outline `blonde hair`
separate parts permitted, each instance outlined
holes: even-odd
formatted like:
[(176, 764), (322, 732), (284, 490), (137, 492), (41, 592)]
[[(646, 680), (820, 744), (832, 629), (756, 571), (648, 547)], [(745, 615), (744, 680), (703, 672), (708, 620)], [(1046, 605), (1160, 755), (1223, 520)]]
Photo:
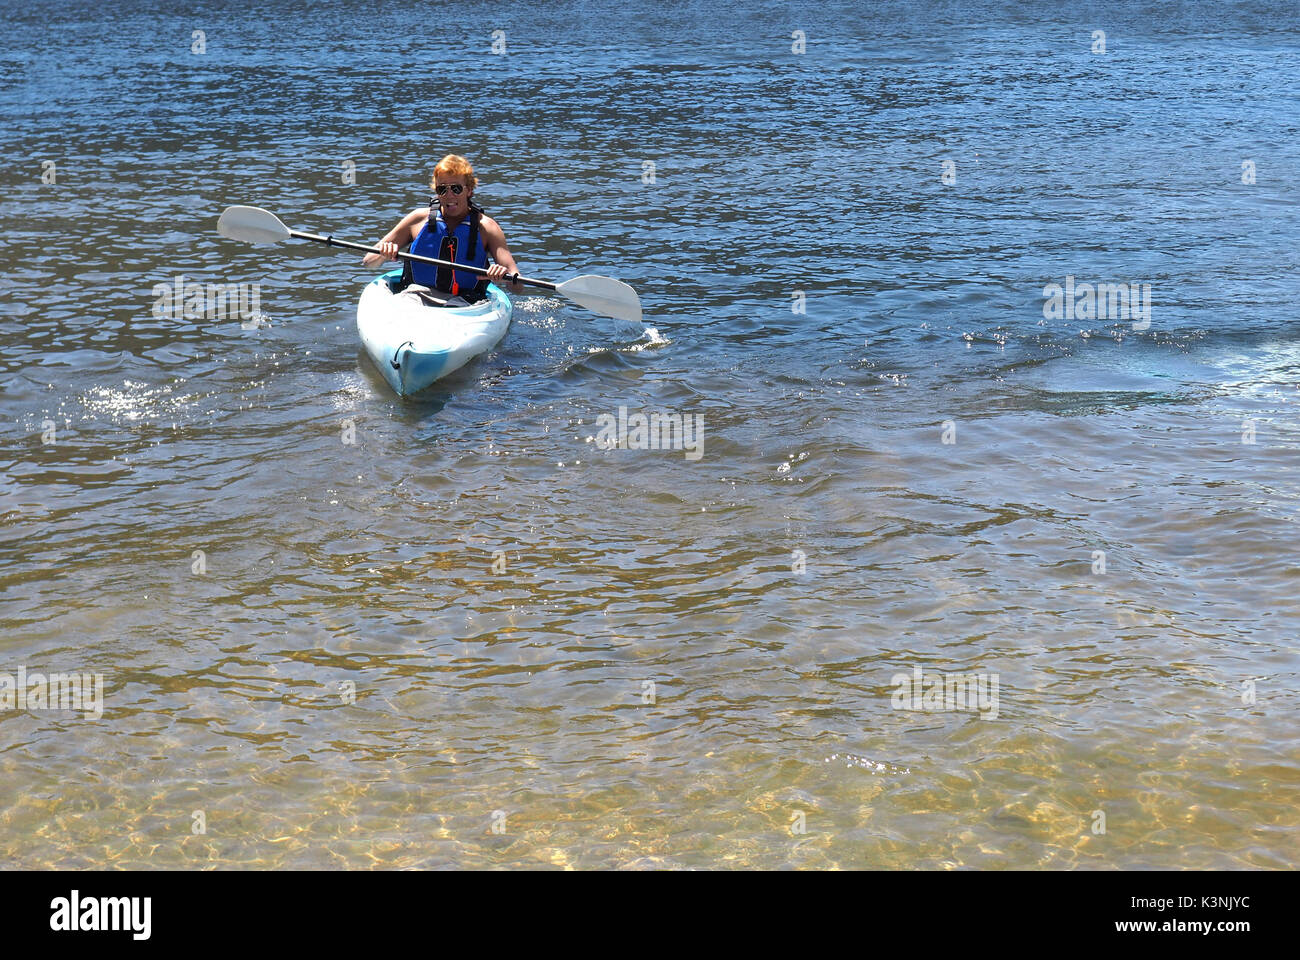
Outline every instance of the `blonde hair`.
[(439, 173), (446, 177), (464, 177), (469, 187), (473, 190), (477, 185), (477, 179), (472, 166), (468, 160), (462, 156), (454, 154), (448, 154), (435, 166), (430, 184), (431, 188), (435, 186)]

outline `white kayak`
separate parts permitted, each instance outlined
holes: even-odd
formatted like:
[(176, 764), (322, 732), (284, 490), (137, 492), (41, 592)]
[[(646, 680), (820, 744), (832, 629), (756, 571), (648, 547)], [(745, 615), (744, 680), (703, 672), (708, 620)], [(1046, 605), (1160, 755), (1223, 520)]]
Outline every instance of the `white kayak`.
[(474, 357), (489, 350), (499, 342), (508, 328), (512, 313), (512, 303), (505, 293), (493, 284), (489, 284), (487, 297), (475, 304), (463, 307), (439, 307), (426, 304), (414, 295), (396, 295), (393, 290), (403, 274), (400, 269), (381, 275), (366, 285), (361, 295), (357, 312), (357, 331), (368, 355), (398, 395), (409, 396), (458, 369)]

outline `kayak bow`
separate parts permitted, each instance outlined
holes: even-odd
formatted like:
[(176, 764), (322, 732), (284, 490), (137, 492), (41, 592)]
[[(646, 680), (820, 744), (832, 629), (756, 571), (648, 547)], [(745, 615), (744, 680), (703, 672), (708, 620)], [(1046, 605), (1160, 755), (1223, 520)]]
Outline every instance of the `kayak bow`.
[(381, 275), (367, 284), (360, 297), (357, 312), (357, 329), (366, 353), (399, 397), (410, 396), (458, 369), (470, 360), (494, 347), (506, 333), (512, 314), (512, 304), (506, 294), (494, 285), (488, 285), (488, 296), (473, 305), (460, 307), (441, 307), (427, 304), (416, 295), (394, 293), (403, 272), (398, 269)]

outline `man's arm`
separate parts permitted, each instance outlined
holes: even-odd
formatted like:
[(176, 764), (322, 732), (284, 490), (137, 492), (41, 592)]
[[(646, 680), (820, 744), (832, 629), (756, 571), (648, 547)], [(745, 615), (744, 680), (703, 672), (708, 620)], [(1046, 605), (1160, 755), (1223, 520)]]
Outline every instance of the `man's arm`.
[(375, 245), (383, 249), (383, 254), (367, 254), (363, 259), (363, 265), (370, 268), (379, 266), (386, 261), (397, 260), (396, 253), (410, 244), (414, 238), (414, 225), (429, 217), (429, 208), (417, 208), (405, 217)]
[[(488, 266), (488, 279), (499, 284), (500, 278), (509, 273), (519, 272), (513, 257), (508, 248), (503, 230), (492, 218), (484, 216), (480, 222), (480, 229), (483, 236), (485, 249), (494, 262)], [(509, 292), (516, 294), (523, 294), (523, 286), (516, 283), (508, 284)]]

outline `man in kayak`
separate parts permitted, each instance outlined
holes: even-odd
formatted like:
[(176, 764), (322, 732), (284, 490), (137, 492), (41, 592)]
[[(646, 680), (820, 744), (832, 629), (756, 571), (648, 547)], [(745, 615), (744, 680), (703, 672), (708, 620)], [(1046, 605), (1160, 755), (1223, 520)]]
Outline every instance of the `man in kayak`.
[(518, 272), (501, 227), (471, 200), (477, 181), (472, 166), (464, 157), (452, 154), (444, 157), (435, 167), (431, 184), (434, 194), (428, 207), (418, 208), (407, 215), (377, 244), (383, 254), (366, 254), (363, 264), (372, 268), (397, 258), (397, 251), (409, 247), (409, 253), (487, 269), (487, 275), (406, 260), (402, 279), (404, 291), (445, 301), (452, 307), (476, 302), (486, 296), (487, 282), (492, 281), (515, 294), (522, 293), (522, 286), (514, 283), (503, 285), (501, 277)]

